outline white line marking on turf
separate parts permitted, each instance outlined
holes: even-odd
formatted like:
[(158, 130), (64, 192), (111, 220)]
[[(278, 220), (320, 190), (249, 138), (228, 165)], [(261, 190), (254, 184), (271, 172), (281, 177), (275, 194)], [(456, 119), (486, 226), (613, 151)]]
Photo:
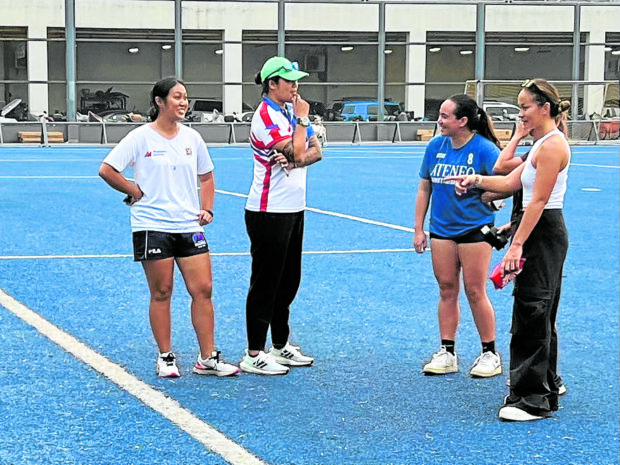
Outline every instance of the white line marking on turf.
[(98, 176), (72, 176), (68, 175), (56, 176), (43, 176), (29, 175), (27, 176), (0, 176), (0, 179), (102, 179)]
[(175, 424), (193, 437), (207, 448), (233, 465), (265, 465), (267, 464), (181, 406), (178, 402), (153, 388), (69, 334), (65, 332), (4, 292), (0, 289), (0, 304), (56, 344), (109, 379), (121, 388)]
[(0, 159), (0, 162), (14, 162), (23, 163), (30, 162), (35, 163), (33, 162), (40, 163), (53, 163), (60, 162), (58, 163), (73, 162), (101, 162), (101, 159), (91, 159), (82, 158), (78, 159)]
[(600, 168), (604, 168), (619, 169), (620, 167), (620, 166), (601, 165), (593, 164), (573, 163), (571, 163), (571, 166), (593, 167)]
[[(118, 258), (132, 258), (133, 254), (96, 254), (70, 255), (22, 255), (0, 256), (0, 260), (39, 260), (72, 259), (85, 259)], [(414, 248), (395, 248), (393, 249), (369, 249), (347, 250), (315, 250), (303, 251), (302, 254), (307, 255), (353, 254), (388, 253), (413, 252)], [(211, 257), (246, 256), (250, 256), (250, 251), (245, 252), (232, 252), (210, 253)]]
[[(332, 216), (333, 216), (356, 221), (369, 224), (377, 225), (393, 229), (409, 232), (414, 232), (415, 229), (398, 225), (367, 219), (351, 215), (308, 207), (307, 206), (305, 210)], [(247, 198), (247, 195), (228, 191), (225, 191), (217, 189), (216, 192), (224, 194), (243, 198)]]
[(347, 219), (369, 224), (377, 225), (382, 226), (393, 229), (409, 232), (414, 232), (414, 228), (411, 228), (377, 221), (340, 213), (312, 208), (307, 206), (306, 210), (328, 215)]

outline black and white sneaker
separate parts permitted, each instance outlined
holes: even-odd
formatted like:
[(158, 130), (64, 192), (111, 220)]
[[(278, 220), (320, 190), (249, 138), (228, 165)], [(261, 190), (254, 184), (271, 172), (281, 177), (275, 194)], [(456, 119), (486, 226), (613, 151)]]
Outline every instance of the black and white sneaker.
[(214, 351), (209, 358), (202, 359), (200, 353), (199, 354), (196, 362), (193, 368), (194, 373), (202, 375), (213, 375), (219, 377), (236, 375), (240, 370), (239, 368), (231, 364), (229, 364), (223, 361), (220, 356), (221, 355), (220, 351)]
[(255, 374), (268, 375), (283, 375), (289, 373), (289, 368), (276, 362), (271, 354), (260, 350), (259, 354), (253, 357), (249, 355), (247, 349), (245, 355), (240, 363), (240, 367), (242, 371)]
[(156, 372), (159, 377), (168, 378), (172, 378), (179, 377), (180, 373), (176, 363), (176, 355), (172, 352), (167, 352), (165, 353), (160, 353), (157, 360), (156, 367)]
[(271, 354), (276, 362), (282, 365), (293, 366), (311, 366), (315, 362), (313, 358), (302, 354), (299, 347), (293, 345), (288, 342), (282, 349), (272, 348), (269, 353)]

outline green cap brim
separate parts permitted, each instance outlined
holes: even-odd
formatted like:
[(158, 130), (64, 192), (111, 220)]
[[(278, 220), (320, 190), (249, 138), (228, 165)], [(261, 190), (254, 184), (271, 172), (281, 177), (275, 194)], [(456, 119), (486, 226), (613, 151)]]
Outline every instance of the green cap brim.
[(282, 70), (281, 72), (276, 75), (270, 77), (274, 77), (278, 76), (290, 81), (298, 81), (298, 80), (308, 76), (309, 74), (305, 72), (297, 70), (293, 70), (289, 71)]

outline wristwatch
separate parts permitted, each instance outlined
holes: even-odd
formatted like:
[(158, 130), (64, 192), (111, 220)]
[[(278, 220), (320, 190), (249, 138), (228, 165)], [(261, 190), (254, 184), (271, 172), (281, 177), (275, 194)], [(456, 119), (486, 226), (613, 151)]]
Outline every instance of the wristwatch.
[(310, 125), (310, 121), (308, 117), (306, 116), (298, 118), (297, 123), (298, 124), (303, 127), (307, 127), (306, 128)]

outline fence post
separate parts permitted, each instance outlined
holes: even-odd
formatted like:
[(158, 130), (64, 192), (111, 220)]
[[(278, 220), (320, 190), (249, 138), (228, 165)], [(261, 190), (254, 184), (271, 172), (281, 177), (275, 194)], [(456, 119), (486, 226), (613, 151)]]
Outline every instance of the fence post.
[(40, 121), (42, 129), (42, 145), (45, 146), (49, 146), (49, 141), (47, 129), (47, 118), (44, 116), (40, 116)]

